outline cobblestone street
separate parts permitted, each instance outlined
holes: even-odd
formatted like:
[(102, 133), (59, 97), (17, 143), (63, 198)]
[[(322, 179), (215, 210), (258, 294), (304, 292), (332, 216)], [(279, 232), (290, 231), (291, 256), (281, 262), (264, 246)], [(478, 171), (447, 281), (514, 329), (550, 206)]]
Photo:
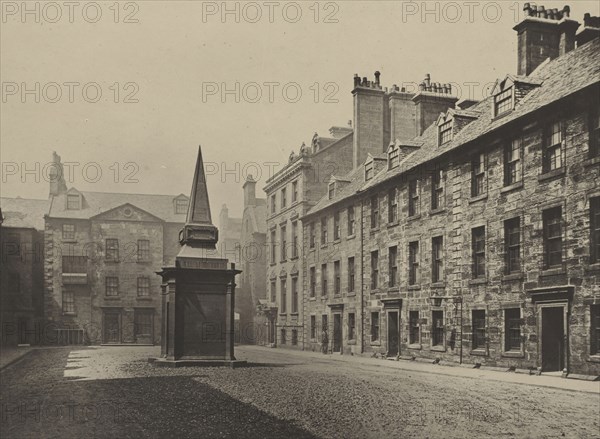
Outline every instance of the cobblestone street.
[[(38, 349), (1, 372), (2, 438), (62, 437), (66, 438), (89, 437), (259, 437), (263, 438), (300, 437), (376, 438), (385, 437), (520, 437), (535, 438), (568, 437), (588, 438), (599, 437), (600, 383), (578, 383), (574, 386), (584, 392), (504, 381), (502, 372), (489, 372), (478, 379), (468, 370), (438, 366), (439, 373), (429, 373), (428, 365), (414, 366), (423, 370), (408, 370), (400, 363), (364, 358), (344, 358), (255, 347), (238, 347), (236, 357), (249, 361), (249, 367), (240, 369), (216, 368), (161, 369), (147, 363), (147, 358), (158, 353), (157, 347), (97, 347), (77, 349), (62, 348)], [(560, 378), (526, 377), (545, 379), (546, 383)]]

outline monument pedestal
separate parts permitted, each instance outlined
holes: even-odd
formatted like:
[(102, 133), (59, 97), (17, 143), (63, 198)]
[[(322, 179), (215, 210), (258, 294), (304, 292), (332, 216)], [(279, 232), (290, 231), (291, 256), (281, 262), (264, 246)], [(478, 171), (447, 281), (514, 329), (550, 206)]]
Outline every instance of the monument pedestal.
[(179, 241), (182, 247), (175, 260), (175, 266), (165, 267), (158, 273), (162, 278), (161, 358), (149, 359), (156, 366), (178, 367), (187, 366), (225, 366), (236, 367), (246, 363), (236, 360), (234, 354), (234, 331), (235, 275), (241, 273), (228, 260), (208, 257), (209, 254), (214, 254), (218, 237), (218, 230), (212, 223), (201, 150), (199, 149), (185, 227), (180, 232)]
[(163, 277), (161, 357), (152, 361), (155, 366), (166, 367), (201, 366), (205, 367), (222, 366), (234, 367), (244, 365), (245, 361), (236, 360), (234, 354), (234, 317), (235, 295), (235, 275), (241, 272), (225, 259), (201, 258), (189, 258), (178, 256), (176, 267), (165, 267), (159, 274)]

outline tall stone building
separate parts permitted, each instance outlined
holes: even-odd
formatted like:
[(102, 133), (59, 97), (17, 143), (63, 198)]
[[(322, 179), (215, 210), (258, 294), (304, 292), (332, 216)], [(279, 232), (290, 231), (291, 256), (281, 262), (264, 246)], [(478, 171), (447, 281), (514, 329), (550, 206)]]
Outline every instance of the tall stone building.
[[(185, 221), (189, 200), (184, 194), (176, 196), (86, 192), (71, 188), (67, 190), (63, 180), (53, 179), (51, 183), (50, 206), (45, 219), (44, 243), (45, 247), (44, 273), (45, 281), (44, 309), (46, 318), (69, 343), (156, 344), (160, 336), (160, 280), (155, 273), (158, 268), (173, 264), (179, 249), (179, 233)], [(55, 156), (55, 167), (60, 168), (60, 158)]]
[(236, 298), (236, 307), (240, 315), (241, 343), (269, 345), (268, 320), (263, 307), (268, 306), (266, 284), (266, 269), (267, 265), (266, 244), (266, 220), (267, 212), (266, 199), (256, 197), (256, 182), (250, 174), (243, 185), (244, 199), (244, 207), (241, 225), (240, 254), (242, 272), (238, 279), (239, 287)]
[[(518, 33), (518, 72), (499, 78), (491, 96), (478, 103), (471, 102), (441, 111), (434, 119), (419, 111), (420, 95), (429, 88), (425, 82), (404, 113), (415, 117), (416, 138), (394, 134), (384, 157), (374, 153), (352, 172), (330, 181), (329, 191), (304, 217), (304, 318), (308, 348), (321, 349), (319, 327), (329, 327), (328, 350), (407, 358), (423, 357), (433, 360), (600, 375), (600, 141), (600, 108), (599, 18), (586, 15), (583, 28), (569, 17), (569, 11), (547, 11), (526, 5), (526, 18), (514, 28)], [(386, 118), (372, 141), (378, 145)], [(399, 124), (401, 134), (412, 124)], [(355, 128), (370, 125), (356, 120)]]
[(50, 334), (50, 339), (46, 339), (43, 322), (43, 245), (44, 215), (48, 212), (49, 200), (44, 200), (2, 197), (0, 201), (0, 246), (1, 250), (0, 269), (0, 345), (7, 346), (21, 344), (40, 344), (51, 340), (54, 334)]

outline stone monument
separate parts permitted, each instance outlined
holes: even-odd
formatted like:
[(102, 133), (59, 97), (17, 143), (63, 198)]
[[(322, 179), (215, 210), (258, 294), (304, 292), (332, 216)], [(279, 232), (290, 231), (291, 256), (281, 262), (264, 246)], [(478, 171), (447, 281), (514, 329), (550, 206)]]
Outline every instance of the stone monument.
[(212, 258), (208, 256), (214, 254), (219, 232), (212, 222), (201, 150), (199, 147), (198, 155), (185, 226), (181, 231), (179, 238), (181, 249), (176, 258), (175, 266), (163, 267), (159, 274), (162, 278), (162, 314), (161, 337), (161, 358), (151, 359), (155, 366), (240, 366), (246, 362), (236, 360), (234, 354), (234, 309), (235, 275), (242, 272), (235, 269), (235, 264), (229, 264), (227, 259)]

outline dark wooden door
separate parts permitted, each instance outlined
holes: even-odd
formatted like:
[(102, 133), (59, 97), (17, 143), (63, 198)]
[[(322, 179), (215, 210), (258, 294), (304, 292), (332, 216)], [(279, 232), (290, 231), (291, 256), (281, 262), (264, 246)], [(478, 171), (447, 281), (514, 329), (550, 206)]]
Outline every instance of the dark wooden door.
[(103, 343), (120, 343), (121, 341), (120, 313), (113, 311), (105, 311), (104, 314)]
[(399, 352), (399, 324), (398, 319), (399, 319), (397, 310), (392, 312), (388, 312), (388, 320), (387, 324), (388, 330), (388, 349), (387, 356), (397, 356)]
[(564, 307), (544, 307), (542, 310), (542, 371), (561, 371), (564, 367), (565, 360), (564, 357), (564, 341), (565, 337), (564, 326)]
[(333, 352), (341, 352), (342, 346), (342, 318), (341, 314), (334, 314), (333, 342)]

